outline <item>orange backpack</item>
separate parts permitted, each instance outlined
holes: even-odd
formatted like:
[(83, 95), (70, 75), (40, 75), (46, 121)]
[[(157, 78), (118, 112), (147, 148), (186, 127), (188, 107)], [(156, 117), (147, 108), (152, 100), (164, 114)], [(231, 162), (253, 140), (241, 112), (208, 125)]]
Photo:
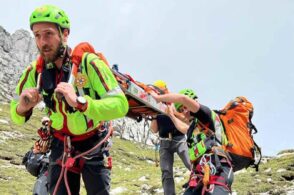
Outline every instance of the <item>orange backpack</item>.
[[(70, 55), (71, 57), (72, 62), (77, 65), (75, 68), (76, 70), (79, 65), (80, 65), (82, 58), (83, 54), (86, 52), (91, 53), (95, 53), (99, 58), (101, 60), (108, 66), (109, 66), (109, 64), (107, 60), (103, 54), (99, 52), (96, 52), (93, 46), (87, 42), (81, 42), (74, 48)], [(43, 68), (45, 63), (43, 58), (40, 55), (37, 59), (37, 66), (36, 64), (37, 73), (42, 73)]]
[(79, 65), (81, 63), (82, 57), (85, 52), (91, 53), (95, 53), (99, 58), (101, 60), (109, 67), (110, 67), (108, 62), (104, 55), (102, 53), (98, 52), (96, 52), (94, 48), (90, 43), (86, 42), (81, 42), (74, 48), (71, 55), (71, 59), (73, 63)]
[(232, 163), (234, 166), (234, 171), (249, 167), (252, 164), (258, 171), (258, 165), (261, 159), (261, 153), (260, 149), (253, 139), (253, 134), (258, 133), (256, 128), (251, 121), (253, 114), (253, 107), (252, 103), (242, 96), (238, 96), (227, 104), (222, 110), (215, 112), (218, 113), (221, 120), (227, 137), (228, 143), (225, 147), (227, 151), (230, 155), (232, 159)]

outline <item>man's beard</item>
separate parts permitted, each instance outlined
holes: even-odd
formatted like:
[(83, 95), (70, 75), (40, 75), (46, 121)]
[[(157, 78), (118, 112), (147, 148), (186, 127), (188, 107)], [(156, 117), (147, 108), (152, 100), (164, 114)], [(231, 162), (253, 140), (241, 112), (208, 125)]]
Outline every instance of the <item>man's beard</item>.
[[(46, 64), (50, 63), (54, 63), (60, 56), (60, 52), (62, 47), (63, 47), (61, 42), (58, 47), (55, 50), (54, 49), (55, 48), (51, 48), (47, 45), (43, 46), (42, 49), (39, 49), (38, 47), (40, 54), (44, 60)], [(48, 55), (49, 54), (45, 55), (43, 52), (44, 50), (48, 50), (49, 49), (54, 50), (54, 51), (53, 52), (52, 54)]]

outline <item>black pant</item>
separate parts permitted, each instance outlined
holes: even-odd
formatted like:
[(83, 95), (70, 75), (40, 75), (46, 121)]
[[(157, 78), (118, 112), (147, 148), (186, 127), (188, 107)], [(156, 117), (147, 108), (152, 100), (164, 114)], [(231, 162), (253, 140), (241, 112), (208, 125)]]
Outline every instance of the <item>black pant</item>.
[(174, 137), (172, 141), (168, 140), (161, 140), (160, 143), (160, 164), (162, 175), (162, 183), (165, 195), (176, 195), (175, 186), (173, 169), (174, 159), (174, 154), (177, 153), (188, 170), (191, 170), (191, 164), (189, 158), (187, 145), (185, 136), (177, 136), (179, 137)]
[[(78, 195), (80, 190), (80, 179), (81, 175), (85, 184), (86, 190), (88, 195), (108, 195), (110, 190), (110, 170), (103, 166), (103, 156), (99, 152), (90, 160), (86, 160), (80, 174), (68, 171), (67, 177), (70, 189), (72, 195)], [(62, 156), (63, 152), (63, 142), (55, 138), (54, 138), (51, 145), (51, 149), (49, 171), (48, 178), (49, 186), (49, 190), (50, 194), (53, 194), (56, 185), (61, 171), (61, 165), (56, 164), (56, 160)], [(94, 136), (85, 141), (73, 143), (72, 144), (75, 150), (76, 151), (83, 152), (93, 147), (100, 139)], [(63, 195), (67, 194), (66, 187), (63, 178), (57, 190), (57, 195)]]

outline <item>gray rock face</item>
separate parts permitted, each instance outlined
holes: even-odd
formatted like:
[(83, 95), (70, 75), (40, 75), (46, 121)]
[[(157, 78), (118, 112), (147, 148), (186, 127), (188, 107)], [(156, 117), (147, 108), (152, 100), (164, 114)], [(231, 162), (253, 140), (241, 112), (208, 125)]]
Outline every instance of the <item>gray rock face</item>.
[(31, 36), (29, 32), (25, 30), (18, 30), (11, 35), (2, 27), (0, 25), (0, 65), (1, 69), (0, 74), (0, 102), (6, 102), (12, 99), (14, 90), (18, 80), (22, 72), (28, 64), (36, 58), (38, 51), (35, 45), (34, 40)]
[(154, 134), (150, 132), (150, 127), (149, 129), (150, 122), (145, 123), (145, 121), (144, 120), (139, 123), (134, 120), (127, 117), (124, 118), (116, 120), (115, 119), (113, 125), (114, 127), (115, 135), (123, 139), (130, 140), (137, 142), (138, 142), (149, 145), (154, 145), (155, 141), (157, 138)]

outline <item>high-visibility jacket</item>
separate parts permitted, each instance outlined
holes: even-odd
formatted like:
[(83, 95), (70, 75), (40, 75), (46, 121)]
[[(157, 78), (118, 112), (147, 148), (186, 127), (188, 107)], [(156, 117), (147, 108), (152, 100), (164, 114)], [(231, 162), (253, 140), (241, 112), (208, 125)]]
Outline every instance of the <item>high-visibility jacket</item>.
[[(101, 121), (116, 119), (117, 118), (124, 117), (128, 111), (128, 102), (124, 94), (120, 88), (113, 74), (108, 66), (93, 53), (84, 53), (82, 58), (81, 69), (82, 78), (84, 79), (83, 88), (89, 93), (84, 96), (88, 102), (88, 107), (83, 113), (76, 110), (70, 113), (66, 107), (65, 100), (58, 101), (54, 92), (52, 96), (52, 101), (54, 101), (54, 109), (46, 107), (48, 108), (46, 110), (52, 122), (51, 127), (57, 131), (68, 133), (72, 135), (82, 135), (95, 129)], [(11, 119), (17, 124), (23, 124), (27, 121), (29, 117), (18, 115), (16, 111), (17, 106), (19, 103), (18, 98), (23, 90), (36, 87), (37, 80), (36, 73), (36, 61), (33, 61), (26, 69), (23, 73), (19, 81), (15, 91), (17, 96), (11, 101)], [(92, 124), (89, 129), (88, 120), (92, 120)], [(47, 95), (44, 89), (42, 92), (43, 96)], [(77, 87), (75, 83), (75, 89), (77, 92)], [(46, 83), (46, 80), (41, 81)]]

